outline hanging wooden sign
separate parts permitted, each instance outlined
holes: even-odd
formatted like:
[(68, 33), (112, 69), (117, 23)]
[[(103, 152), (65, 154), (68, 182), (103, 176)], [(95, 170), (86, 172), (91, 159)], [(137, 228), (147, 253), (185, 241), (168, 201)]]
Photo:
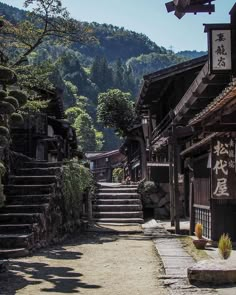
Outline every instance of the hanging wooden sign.
[(231, 29), (229, 24), (214, 24), (210, 25), (208, 24), (204, 26), (208, 34), (208, 44), (209, 64), (209, 68), (210, 74), (223, 73), (232, 71), (232, 61), (231, 38)]
[(235, 139), (228, 137), (221, 138), (214, 138), (212, 141), (212, 148), (211, 152), (212, 158), (211, 165), (212, 187), (212, 198), (217, 199), (236, 199), (235, 180), (236, 175), (235, 170)]

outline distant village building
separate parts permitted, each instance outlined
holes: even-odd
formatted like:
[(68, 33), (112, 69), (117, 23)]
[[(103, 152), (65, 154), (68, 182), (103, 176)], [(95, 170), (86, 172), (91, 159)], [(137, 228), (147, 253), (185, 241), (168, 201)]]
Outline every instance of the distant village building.
[(90, 169), (95, 177), (96, 180), (100, 182), (112, 182), (112, 173), (114, 169), (119, 167), (123, 167), (124, 155), (123, 155), (118, 151), (120, 150), (112, 150), (114, 151), (104, 152), (87, 152), (85, 155), (90, 164)]

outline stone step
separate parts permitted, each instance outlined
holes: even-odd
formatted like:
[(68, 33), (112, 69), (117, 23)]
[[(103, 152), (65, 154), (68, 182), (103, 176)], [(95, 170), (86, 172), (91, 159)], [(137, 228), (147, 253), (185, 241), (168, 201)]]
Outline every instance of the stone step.
[(28, 255), (29, 255), (30, 252), (29, 249), (23, 248), (19, 248), (5, 249), (1, 249), (0, 247), (0, 259), (13, 258), (24, 257)]
[(117, 224), (115, 223), (122, 224), (141, 224), (145, 221), (141, 218), (96, 218), (95, 221), (101, 223), (109, 223), (113, 224), (113, 223)]
[(143, 218), (143, 213), (142, 211), (124, 212), (107, 212), (101, 211), (103, 212), (94, 212), (95, 219), (96, 218)]
[(46, 194), (44, 195), (8, 195), (6, 198), (6, 205), (17, 205), (26, 204), (24, 205), (38, 204), (49, 203), (52, 196), (51, 194)]
[(41, 219), (40, 216), (41, 218), (42, 213), (0, 213), (0, 224), (27, 224), (40, 223)]
[(49, 206), (49, 205), (47, 202), (46, 204), (42, 204), (22, 205), (7, 205), (1, 208), (0, 209), (0, 213), (46, 213)]
[(10, 176), (9, 179), (9, 184), (22, 185), (35, 185), (33, 184), (39, 185), (52, 184), (57, 182), (57, 177), (54, 175), (44, 176), (46, 175), (36, 176), (27, 176), (23, 175), (25, 176)]
[(133, 212), (131, 211), (135, 212), (143, 210), (142, 209), (142, 205), (132, 205), (134, 204), (129, 205), (125, 204), (127, 205), (94, 205), (93, 208), (94, 212)]
[(102, 185), (99, 187), (100, 189), (107, 188), (111, 188), (118, 189), (123, 188), (121, 189), (125, 188), (129, 188), (127, 189), (132, 188), (136, 188), (137, 190), (138, 186), (139, 185), (120, 185), (122, 184), (118, 185), (120, 184), (115, 185), (111, 185), (107, 184), (109, 185)]
[(33, 229), (33, 227), (37, 225), (38, 224), (0, 224), (0, 234), (10, 234), (15, 233), (21, 234), (32, 233)]
[(58, 174), (62, 172), (62, 167), (51, 167), (47, 168), (26, 168), (18, 169), (16, 172), (17, 175), (22, 175), (31, 176), (36, 175), (34, 176), (49, 175), (54, 175)]
[(137, 205), (141, 205), (142, 203), (140, 199), (100, 199), (100, 198), (96, 200), (96, 205), (123, 205), (130, 204)]
[(25, 162), (24, 165), (25, 168), (46, 168), (57, 167), (61, 167), (62, 165), (62, 163), (60, 162), (54, 162), (38, 161), (34, 161), (30, 162)]
[(96, 197), (98, 198), (96, 199), (141, 199), (141, 196), (139, 194), (135, 193), (107, 193), (101, 192), (103, 193), (97, 193)]
[(43, 184), (45, 185), (5, 185), (4, 187), (4, 191), (6, 195), (31, 195), (48, 194), (53, 193), (55, 185), (53, 184), (46, 184), (48, 185)]
[(137, 188), (99, 188), (99, 190), (97, 190), (101, 193), (123, 193), (121, 192), (126, 193), (135, 193), (137, 192)]
[(30, 234), (0, 234), (0, 249), (5, 249), (20, 248), (24, 248), (31, 249), (34, 241), (34, 237), (33, 233), (28, 233)]

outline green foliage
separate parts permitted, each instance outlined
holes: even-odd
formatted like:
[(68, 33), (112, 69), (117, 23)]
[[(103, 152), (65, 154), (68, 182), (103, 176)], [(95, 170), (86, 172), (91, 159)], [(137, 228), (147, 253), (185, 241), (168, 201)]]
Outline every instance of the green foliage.
[(138, 188), (138, 192), (141, 194), (148, 194), (157, 193), (158, 191), (158, 187), (156, 183), (152, 181), (147, 181), (143, 180), (145, 181), (140, 182)]
[(0, 135), (8, 138), (9, 136), (9, 129), (3, 126), (0, 126)]
[(118, 89), (111, 89), (105, 93), (101, 93), (98, 98), (98, 105), (97, 112), (98, 122), (104, 123), (105, 127), (115, 128), (118, 133), (123, 136), (127, 133), (129, 128), (131, 128), (134, 122), (135, 118), (135, 112), (132, 100), (131, 99), (131, 95), (128, 93), (124, 93)]
[(112, 172), (112, 178), (114, 182), (117, 182), (121, 183), (124, 177), (124, 169), (122, 168), (115, 168)]
[(48, 107), (49, 101), (47, 100), (48, 101), (34, 100), (28, 100), (27, 102), (21, 109), (24, 113), (24, 111), (29, 112), (29, 111), (32, 112), (39, 112), (47, 108)]
[(61, 1), (57, 0), (25, 0), (24, 4), (27, 9), (32, 5), (33, 7), (32, 11), (25, 15), (25, 20), (18, 21), (17, 25), (6, 20), (0, 32), (0, 38), (2, 50), (5, 54), (13, 51), (19, 53), (16, 55), (12, 55), (10, 60), (13, 59), (13, 64), (17, 66), (25, 62), (30, 54), (39, 46), (44, 42), (52, 40), (55, 42), (64, 42), (65, 44), (69, 42), (82, 42), (80, 43), (88, 42), (91, 38), (91, 29), (85, 24), (83, 24), (70, 18), (68, 11), (62, 7)]
[(9, 142), (7, 137), (0, 135), (0, 145), (1, 147), (5, 147), (8, 146)]
[(86, 191), (90, 189), (94, 184), (93, 178), (88, 168), (86, 168), (82, 165), (75, 161), (69, 161), (63, 165), (63, 194), (65, 207), (65, 211), (68, 218), (72, 218), (77, 219), (80, 217), (80, 213), (82, 209), (82, 194)]
[(4, 176), (4, 175), (6, 172), (6, 168), (2, 161), (0, 161), (0, 177)]
[(15, 97), (11, 96), (8, 96), (4, 98), (4, 101), (9, 103), (13, 105), (15, 108), (16, 109), (17, 109), (19, 108), (19, 104), (17, 99)]
[(232, 249), (232, 243), (230, 238), (228, 234), (222, 234), (219, 240), (218, 246), (219, 252), (222, 258), (224, 259), (228, 259), (230, 257)]
[(0, 90), (0, 100), (2, 100), (7, 96), (7, 92), (3, 90)]
[(178, 63), (182, 62), (186, 60), (186, 58), (167, 52), (165, 54), (161, 54), (156, 52), (151, 52), (153, 53), (145, 54), (141, 54), (140, 56), (131, 58), (127, 61), (127, 65), (131, 67), (135, 76), (139, 79), (143, 77), (145, 75), (151, 73)]
[(176, 53), (176, 55), (187, 59), (192, 59), (197, 58), (203, 56), (207, 54), (207, 52), (203, 51), (197, 52), (199, 51), (193, 50), (194, 51), (184, 50), (186, 51), (181, 51)]
[(13, 90), (9, 92), (8, 95), (16, 98), (20, 106), (24, 106), (22, 105), (26, 104), (28, 98), (26, 93), (22, 91), (18, 90)]
[(76, 130), (76, 132), (78, 140), (78, 144), (83, 151), (93, 151), (97, 149), (95, 128), (94, 127), (92, 123), (92, 119), (91, 118), (87, 113), (83, 112), (76, 119), (73, 126)]
[(24, 123), (24, 119), (22, 115), (19, 113), (13, 113), (12, 115), (11, 113), (10, 122), (10, 126), (13, 127), (19, 126), (23, 124)]
[(0, 65), (0, 82), (9, 83), (11, 83), (15, 78), (15, 73), (10, 69), (6, 67)]
[(9, 115), (15, 112), (16, 110), (14, 106), (10, 103), (9, 102), (1, 101), (0, 104), (0, 114), (7, 114)]
[(65, 113), (69, 122), (72, 124), (74, 124), (75, 121), (77, 117), (83, 113), (83, 110), (78, 106), (73, 106), (75, 107), (71, 107), (66, 110)]

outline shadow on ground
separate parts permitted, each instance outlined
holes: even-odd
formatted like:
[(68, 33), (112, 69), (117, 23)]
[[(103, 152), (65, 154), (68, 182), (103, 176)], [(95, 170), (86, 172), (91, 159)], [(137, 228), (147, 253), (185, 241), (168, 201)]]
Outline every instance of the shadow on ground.
[[(40, 250), (31, 257), (19, 259), (10, 260), (9, 271), (0, 275), (0, 295), (14, 295), (18, 291), (22, 294), (30, 294), (27, 290), (33, 290), (33, 285), (37, 285), (34, 289), (45, 294), (55, 293), (62, 294), (80, 293), (79, 289), (95, 289), (102, 288), (102, 286), (96, 285), (83, 281), (83, 274), (77, 271), (79, 268), (79, 261), (84, 254), (75, 250), (77, 246), (89, 244), (99, 244), (115, 242), (118, 238), (131, 239), (147, 239), (141, 235), (136, 237), (131, 235), (120, 234), (115, 231), (107, 231), (103, 229), (100, 231), (78, 233), (61, 244)], [(26, 293), (24, 293), (24, 288), (27, 287)], [(73, 264), (77, 259), (78, 263)]]

